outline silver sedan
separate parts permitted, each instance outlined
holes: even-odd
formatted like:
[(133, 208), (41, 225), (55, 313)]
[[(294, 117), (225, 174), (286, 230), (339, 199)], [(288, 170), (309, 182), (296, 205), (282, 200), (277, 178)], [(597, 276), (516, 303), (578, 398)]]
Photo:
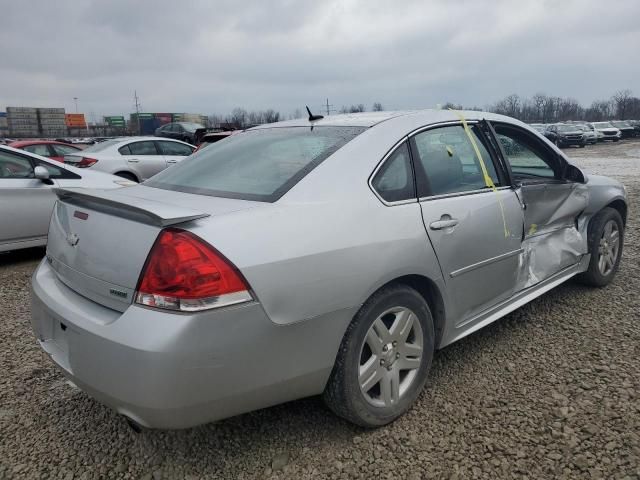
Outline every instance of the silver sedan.
[(0, 252), (45, 245), (50, 217), (57, 199), (54, 189), (64, 187), (77, 187), (111, 189), (127, 185), (134, 185), (134, 183), (121, 178), (99, 172), (86, 172), (34, 154), (10, 147), (0, 146)]
[(47, 255), (33, 276), (33, 327), (40, 345), (71, 381), (139, 426), (180, 429), (319, 393), (334, 412), (356, 424), (372, 427), (389, 423), (409, 409), (424, 386), (434, 352), (487, 325), (573, 277), (592, 286), (606, 286), (614, 277), (621, 259), (627, 204), (624, 186), (611, 179), (582, 172), (543, 136), (517, 120), (483, 112), (416, 111), (313, 117), (257, 127), (216, 143), (141, 185), (112, 192), (61, 189), (50, 227)]
[(78, 168), (86, 168), (116, 175), (135, 182), (140, 182), (177, 163), (193, 153), (195, 147), (187, 143), (172, 139), (160, 139), (156, 137), (124, 137), (107, 140), (93, 145), (79, 152), (65, 155), (64, 162)]

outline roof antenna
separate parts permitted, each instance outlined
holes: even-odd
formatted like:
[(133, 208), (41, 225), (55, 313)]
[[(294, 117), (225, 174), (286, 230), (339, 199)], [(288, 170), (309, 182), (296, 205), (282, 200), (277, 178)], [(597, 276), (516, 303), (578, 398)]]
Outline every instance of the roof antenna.
[(306, 110), (307, 110), (309, 116), (308, 119), (310, 122), (313, 121), (322, 119), (325, 117), (322, 115), (313, 115), (310, 110), (308, 106), (306, 106)]

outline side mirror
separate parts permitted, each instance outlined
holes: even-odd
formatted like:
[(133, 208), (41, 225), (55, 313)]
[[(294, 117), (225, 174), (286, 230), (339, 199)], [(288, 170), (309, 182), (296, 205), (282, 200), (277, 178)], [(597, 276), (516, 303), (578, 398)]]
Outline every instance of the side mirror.
[(40, 180), (47, 184), (51, 184), (52, 183), (50, 179), (50, 175), (49, 171), (44, 167), (39, 165), (34, 168), (34, 176), (35, 178)]
[(583, 172), (577, 167), (571, 164), (567, 164), (564, 175), (564, 179), (570, 181), (580, 183), (587, 183)]

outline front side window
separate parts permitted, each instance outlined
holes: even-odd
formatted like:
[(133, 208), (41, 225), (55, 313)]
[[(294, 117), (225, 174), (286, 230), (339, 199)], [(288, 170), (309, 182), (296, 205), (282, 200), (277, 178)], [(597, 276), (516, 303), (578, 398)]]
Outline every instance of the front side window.
[(141, 142), (136, 142), (128, 144), (130, 155), (158, 155), (155, 145), (154, 141), (139, 141)]
[(491, 157), (488, 151), (481, 140), (481, 136), (476, 126), (470, 125), (471, 134), (480, 155), (479, 159), (472, 142), (467, 133), (461, 125), (431, 129), (415, 135), (412, 140), (418, 161), (416, 168), (421, 167), (422, 172), (426, 177), (426, 185), (420, 188), (420, 196), (438, 195), (479, 190), (488, 188), (483, 171), (483, 164), (494, 185), (498, 186), (501, 184)]
[(408, 146), (405, 142), (393, 152), (393, 154), (388, 158), (372, 180), (372, 187), (385, 201), (390, 202), (400, 201), (415, 198), (415, 193), (413, 177)]
[(166, 141), (158, 142), (162, 151), (163, 155), (180, 156), (187, 156), (192, 154), (193, 149), (186, 145), (175, 142)]
[(82, 177), (68, 170), (61, 166), (51, 164), (47, 162), (33, 159), (35, 166), (41, 166), (47, 169), (51, 178), (78, 179)]
[(552, 166), (554, 155), (540, 140), (517, 129), (500, 125), (494, 125), (496, 134), (501, 144), (506, 159), (510, 165), (513, 176), (517, 179), (556, 178), (556, 174)]
[(33, 178), (33, 168), (31, 162), (26, 158), (7, 151), (0, 150), (0, 179), (10, 179)]
[(220, 197), (271, 202), (276, 201), (319, 164), (366, 129), (357, 127), (286, 127), (252, 130), (232, 136), (223, 142), (219, 142), (199, 151), (172, 168), (159, 173), (144, 184), (151, 187)]

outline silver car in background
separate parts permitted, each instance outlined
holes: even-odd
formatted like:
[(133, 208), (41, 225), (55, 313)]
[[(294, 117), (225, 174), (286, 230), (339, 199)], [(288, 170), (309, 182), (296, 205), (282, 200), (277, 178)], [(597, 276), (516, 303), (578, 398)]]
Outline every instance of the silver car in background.
[(54, 188), (79, 187), (98, 189), (112, 189), (135, 184), (127, 180), (99, 172), (86, 172), (28, 152), (6, 146), (0, 146), (0, 252), (45, 245), (52, 211), (57, 198)]
[(177, 140), (153, 137), (126, 137), (107, 140), (93, 145), (79, 152), (65, 155), (64, 163), (80, 168), (88, 168), (116, 175), (135, 182), (142, 182), (168, 167), (177, 163), (186, 157), (192, 154), (195, 149), (193, 145)]
[(41, 346), (72, 382), (137, 425), (180, 429), (299, 398), (321, 393), (332, 411), (356, 424), (371, 427), (387, 424), (409, 409), (424, 386), (435, 350), (461, 339), (575, 276), (589, 285), (605, 286), (613, 279), (621, 258), (627, 205), (624, 186), (611, 179), (583, 173), (541, 134), (512, 118), (488, 113), (437, 111), (367, 113), (295, 120), (257, 127), (215, 143), (141, 185), (113, 192), (60, 189), (50, 228), (47, 254), (32, 278), (32, 325)]

